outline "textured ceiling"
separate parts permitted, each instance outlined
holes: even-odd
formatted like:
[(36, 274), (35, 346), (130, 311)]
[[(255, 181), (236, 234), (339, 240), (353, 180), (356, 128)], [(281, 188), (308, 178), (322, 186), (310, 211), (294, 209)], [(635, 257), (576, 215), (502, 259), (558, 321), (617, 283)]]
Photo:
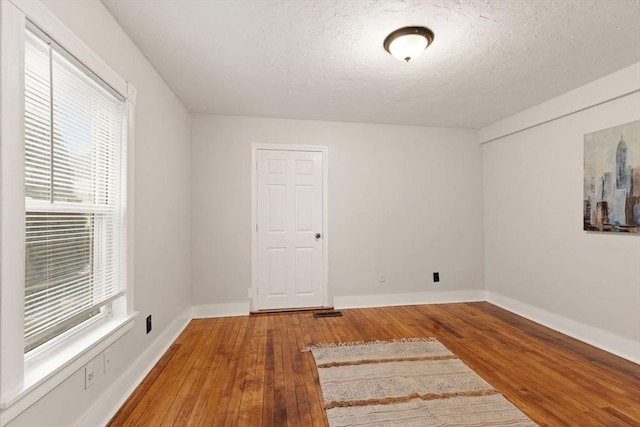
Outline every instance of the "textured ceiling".
[[(269, 117), (473, 128), (482, 127), (594, 80), (640, 60), (640, 0), (254, 0), (127, 0), (103, 0), (104, 4), (191, 112)], [(407, 24), (427, 26), (435, 32), (435, 40), (422, 56), (407, 64), (394, 59), (381, 47), (386, 34)]]

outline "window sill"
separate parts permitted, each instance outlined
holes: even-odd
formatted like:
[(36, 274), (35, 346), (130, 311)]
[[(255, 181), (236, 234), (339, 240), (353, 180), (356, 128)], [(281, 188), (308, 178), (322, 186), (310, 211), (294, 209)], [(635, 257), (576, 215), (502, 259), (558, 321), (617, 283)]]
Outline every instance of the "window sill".
[(116, 341), (133, 328), (133, 321), (138, 312), (127, 316), (109, 320), (87, 332), (77, 339), (45, 358), (25, 367), (24, 383), (22, 390), (0, 402), (0, 425), (4, 425), (24, 411), (104, 351)]

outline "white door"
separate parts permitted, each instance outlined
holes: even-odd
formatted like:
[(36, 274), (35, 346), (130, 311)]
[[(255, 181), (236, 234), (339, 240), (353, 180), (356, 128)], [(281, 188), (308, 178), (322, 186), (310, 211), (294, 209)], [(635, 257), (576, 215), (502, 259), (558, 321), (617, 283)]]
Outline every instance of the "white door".
[(323, 151), (306, 151), (257, 149), (257, 293), (258, 309), (269, 309), (319, 307), (323, 305), (323, 199)]

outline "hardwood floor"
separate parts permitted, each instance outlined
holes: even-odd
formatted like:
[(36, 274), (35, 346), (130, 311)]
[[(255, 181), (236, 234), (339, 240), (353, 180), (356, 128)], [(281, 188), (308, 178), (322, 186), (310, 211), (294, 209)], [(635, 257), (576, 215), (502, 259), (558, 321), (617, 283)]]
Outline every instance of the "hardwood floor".
[(434, 336), (535, 422), (543, 426), (640, 426), (640, 366), (558, 333), (487, 303), (466, 303), (344, 310), (344, 317), (316, 319), (308, 312), (193, 320), (110, 422), (112, 426), (327, 426), (316, 369), (311, 353), (301, 351), (311, 344), (398, 339)]

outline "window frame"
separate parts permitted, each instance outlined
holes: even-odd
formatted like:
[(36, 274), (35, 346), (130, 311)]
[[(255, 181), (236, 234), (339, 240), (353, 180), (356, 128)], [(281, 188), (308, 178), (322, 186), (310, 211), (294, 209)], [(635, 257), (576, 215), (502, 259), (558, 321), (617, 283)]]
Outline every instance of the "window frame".
[[(120, 254), (119, 250), (107, 259), (103, 250), (105, 243), (121, 249), (123, 244), (121, 230), (121, 209), (126, 207), (125, 192), (116, 184), (122, 180), (126, 183), (126, 171), (122, 167), (126, 160), (127, 135), (123, 132), (126, 121), (126, 100), (84, 65), (78, 61), (46, 34), (27, 19), (26, 28), (27, 35), (25, 45), (46, 56), (49, 66), (46, 71), (47, 75), (48, 91), (45, 101), (49, 103), (49, 110), (39, 111), (38, 106), (27, 115), (30, 103), (25, 102), (25, 156), (33, 163), (36, 158), (28, 156), (30, 146), (35, 153), (37, 149), (30, 141), (26, 117), (32, 117), (30, 123), (46, 123), (43, 130), (40, 126), (36, 129), (50, 132), (47, 143), (52, 144), (56, 128), (61, 136), (64, 117), (54, 114), (55, 105), (61, 106), (60, 101), (56, 101), (56, 94), (65, 94), (65, 79), (54, 79), (54, 69), (73, 67), (71, 79), (79, 79), (75, 84), (88, 85), (96, 96), (105, 96), (104, 102), (108, 108), (114, 101), (120, 110), (119, 119), (122, 126), (118, 128), (108, 128), (109, 133), (115, 130), (117, 140), (122, 138), (122, 145), (114, 144), (114, 140), (96, 139), (92, 140), (91, 145), (97, 152), (93, 156), (102, 156), (90, 173), (92, 187), (98, 191), (91, 202), (84, 200), (79, 203), (56, 199), (56, 186), (66, 178), (73, 178), (64, 171), (72, 157), (65, 157), (68, 148), (61, 152), (55, 150), (55, 145), (46, 147), (49, 155), (48, 164), (44, 165), (46, 178), (37, 175), (39, 179), (49, 179), (47, 198), (42, 198), (40, 186), (32, 199), (28, 190), (25, 191), (25, 209), (27, 216), (27, 242), (29, 234), (29, 214), (34, 214), (40, 218), (51, 214), (58, 215), (90, 215), (92, 224), (90, 236), (93, 248), (90, 262), (94, 284), (106, 285), (105, 278), (106, 266), (120, 266), (114, 274), (119, 275), (125, 265), (119, 258)], [(60, 342), (56, 338), (70, 330), (74, 331), (83, 329), (88, 323), (88, 319), (74, 321), (68, 319), (59, 324), (55, 324), (26, 341), (25, 360), (31, 359), (34, 351), (43, 352), (37, 349), (51, 341)], [(112, 315), (111, 302), (103, 302), (97, 307), (94, 299), (92, 312), (99, 311), (94, 316)], [(104, 290), (115, 294), (109, 299), (114, 300), (126, 290), (117, 290), (118, 284), (114, 289), (105, 289), (98, 285), (93, 288), (93, 298), (99, 298)], [(96, 116), (89, 111), (87, 114), (89, 134), (93, 135), (96, 129), (104, 130), (105, 122), (94, 123)], [(113, 235), (111, 240), (107, 242), (108, 230), (107, 223), (115, 223), (119, 232)], [(103, 151), (104, 147), (113, 154), (114, 163), (101, 163), (110, 157)], [(28, 187), (35, 184), (28, 179), (30, 169), (26, 166), (25, 181)], [(27, 50), (25, 50), (25, 90), (28, 86), (27, 81)], [(26, 95), (25, 99), (37, 99), (40, 93), (26, 91), (32, 97)], [(74, 139), (59, 139), (59, 144), (74, 143)], [(29, 280), (25, 286), (25, 306), (28, 300), (27, 292)], [(104, 167), (103, 172), (98, 173), (96, 167)], [(25, 320), (28, 314), (33, 312), (25, 308)], [(94, 144), (108, 144), (99, 148)], [(104, 172), (111, 169), (113, 174)], [(66, 329), (55, 331), (61, 327)]]
[[(136, 89), (116, 73), (96, 55), (39, 1), (13, 0), (1, 0), (0, 5), (0, 124), (0, 269), (0, 425), (6, 424), (109, 347), (132, 328), (135, 315), (133, 300), (133, 178)], [(25, 36), (28, 23), (36, 27), (53, 40), (125, 99), (127, 119), (125, 168), (127, 177), (124, 192), (124, 222), (126, 294), (111, 304), (111, 315), (83, 323), (36, 352), (24, 354), (24, 261), (25, 257), (24, 138), (24, 60)]]

